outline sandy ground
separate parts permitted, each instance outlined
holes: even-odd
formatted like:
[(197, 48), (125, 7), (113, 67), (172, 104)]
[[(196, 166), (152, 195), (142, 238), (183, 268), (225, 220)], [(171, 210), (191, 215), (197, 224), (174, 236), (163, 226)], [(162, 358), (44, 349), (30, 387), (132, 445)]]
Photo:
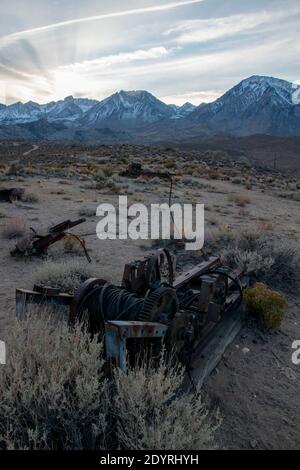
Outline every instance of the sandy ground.
[[(254, 448), (265, 449), (300, 449), (300, 366), (293, 366), (291, 360), (292, 351), (291, 346), (294, 340), (300, 339), (300, 292), (289, 298), (289, 309), (280, 331), (269, 335), (264, 335), (248, 323), (227, 351), (222, 361), (209, 379), (204, 388), (205, 397), (212, 407), (219, 406), (224, 422), (218, 432), (218, 441), (221, 447), (240, 449)], [(243, 187), (222, 181), (212, 181), (209, 190), (203, 189), (208, 181), (199, 179), (199, 188), (189, 188), (179, 184), (174, 190), (174, 203), (178, 198), (183, 202), (197, 202), (206, 204), (206, 226), (210, 228), (228, 223), (234, 231), (246, 226), (255, 226), (262, 221), (271, 223), (278, 236), (300, 244), (300, 203), (279, 198), (271, 190), (263, 192), (259, 189), (248, 191)], [(1, 202), (0, 209), (7, 216), (0, 219), (0, 225), (4, 225), (12, 217), (24, 217), (29, 225), (39, 230), (67, 219), (79, 219), (79, 210), (84, 207), (96, 208), (101, 202), (117, 202), (117, 196), (85, 188), (85, 182), (75, 181), (65, 184), (56, 178), (28, 178), (14, 184), (36, 194), (40, 197), (38, 203), (23, 203), (16, 205)], [(99, 241), (95, 234), (97, 217), (87, 217), (87, 223), (72, 230), (78, 234), (91, 234), (85, 238), (91, 256), (99, 271), (99, 277), (119, 283), (122, 277), (125, 262), (142, 258), (145, 254), (145, 242), (121, 241)], [(14, 300), (16, 287), (32, 288), (32, 277), (43, 261), (39, 259), (13, 259), (9, 253), (15, 242), (0, 239), (1, 276), (0, 291), (0, 318), (2, 322), (15, 314)], [(161, 186), (158, 193), (154, 183), (148, 188), (133, 186), (133, 194), (129, 195), (129, 201), (167, 202), (168, 186)], [(228, 194), (245, 194), (251, 201), (245, 214), (233, 203), (228, 201)], [(50, 252), (50, 257), (56, 261), (75, 255), (63, 255), (60, 247)], [(9, 183), (1, 182), (0, 187), (6, 187)], [(246, 354), (242, 353), (245, 347), (250, 351)], [(82, 263), (88, 262), (81, 256)]]

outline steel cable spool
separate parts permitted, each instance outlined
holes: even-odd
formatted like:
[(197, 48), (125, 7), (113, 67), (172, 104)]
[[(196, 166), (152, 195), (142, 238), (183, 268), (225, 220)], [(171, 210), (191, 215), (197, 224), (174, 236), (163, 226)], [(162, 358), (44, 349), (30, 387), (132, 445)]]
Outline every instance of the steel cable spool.
[(151, 292), (145, 297), (141, 297), (123, 288), (117, 287), (101, 279), (88, 279), (76, 292), (71, 306), (70, 323), (81, 322), (85, 322), (92, 333), (96, 333), (103, 332), (105, 322), (118, 320), (127, 321), (157, 321), (158, 317), (163, 313), (168, 317), (175, 315), (178, 304), (176, 293), (174, 289), (167, 287), (161, 287)]

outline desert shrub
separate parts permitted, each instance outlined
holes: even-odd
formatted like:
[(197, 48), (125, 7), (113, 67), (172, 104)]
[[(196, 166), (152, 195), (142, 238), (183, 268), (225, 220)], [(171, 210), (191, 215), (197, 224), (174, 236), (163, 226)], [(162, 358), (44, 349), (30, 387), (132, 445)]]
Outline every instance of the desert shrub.
[(210, 251), (215, 251), (224, 249), (229, 246), (231, 246), (234, 242), (235, 234), (228, 225), (222, 225), (217, 228), (209, 231), (205, 235), (205, 243), (204, 248)]
[(228, 199), (230, 202), (234, 202), (237, 206), (241, 207), (245, 207), (246, 205), (250, 204), (251, 200), (246, 196), (238, 194), (232, 194), (230, 195), (229, 195)]
[(257, 318), (263, 328), (269, 330), (279, 328), (284, 316), (284, 311), (287, 306), (287, 302), (284, 296), (277, 292), (270, 289), (263, 283), (257, 283), (253, 288), (249, 288), (244, 291), (244, 301), (249, 313)]
[(249, 229), (239, 233), (235, 233), (224, 227), (208, 235), (206, 242), (208, 247), (220, 251), (225, 263), (233, 268), (238, 267), (242, 268), (246, 273), (255, 275), (257, 279), (275, 285), (280, 285), (281, 287), (292, 288), (294, 284), (300, 282), (300, 256), (296, 246), (287, 241), (281, 240), (277, 240), (270, 234), (264, 231), (258, 229)]
[(78, 327), (71, 331), (65, 322), (54, 323), (49, 316), (30, 316), (22, 322), (15, 321), (10, 324), (5, 334), (7, 349), (7, 364), (0, 369), (0, 449), (87, 449), (104, 448), (104, 438), (106, 427), (106, 411), (105, 384), (101, 370), (103, 365), (101, 344), (95, 339), (91, 339), (83, 329)]
[(80, 208), (78, 212), (78, 215), (84, 217), (92, 217), (96, 215), (96, 208), (84, 206)]
[(168, 367), (161, 358), (159, 367), (155, 368), (144, 364), (131, 369), (126, 376), (121, 370), (116, 370), (115, 379), (117, 390), (114, 403), (115, 411), (118, 417), (118, 426), (117, 431), (118, 441), (122, 448), (136, 450), (158, 449), (167, 450), (195, 449), (199, 450), (214, 448), (214, 432), (220, 423), (217, 416), (213, 420), (205, 408), (199, 395), (189, 395), (180, 393), (184, 378), (184, 370), (180, 367)]
[(10, 219), (4, 226), (3, 226), (1, 231), (2, 237), (6, 239), (10, 239), (22, 237), (25, 237), (27, 232), (27, 226), (25, 220), (19, 217), (18, 217)]
[(231, 182), (234, 184), (241, 184), (242, 182), (242, 178), (238, 177), (234, 177), (236, 178), (233, 178)]
[(293, 200), (300, 202), (300, 192), (296, 192), (298, 193), (294, 193), (293, 196)]
[(113, 175), (114, 171), (113, 173), (113, 168), (107, 165), (101, 168), (104, 174), (105, 178), (109, 178)]
[(0, 172), (6, 173), (4, 172), (6, 172), (8, 168), (7, 164), (3, 163), (5, 162), (0, 162)]
[(172, 169), (177, 167), (176, 162), (173, 160), (167, 160), (164, 162), (164, 166), (168, 169)]
[(22, 201), (28, 203), (35, 203), (39, 202), (39, 196), (37, 194), (30, 192), (32, 193), (29, 193), (25, 192), (22, 196)]
[(22, 172), (24, 168), (21, 164), (18, 163), (14, 163), (10, 165), (7, 171), (7, 174), (12, 176), (15, 175), (16, 175)]
[(62, 292), (72, 293), (86, 280), (93, 277), (97, 277), (97, 271), (96, 267), (90, 264), (85, 264), (80, 260), (70, 260), (61, 262), (45, 261), (43, 265), (37, 270), (32, 279), (34, 284), (56, 288), (60, 288)]
[(211, 415), (205, 408), (199, 396), (180, 393), (184, 377), (182, 368), (175, 365), (171, 367), (161, 359), (157, 368), (148, 362), (129, 370), (127, 374), (117, 369), (111, 379), (104, 378), (103, 371), (102, 345), (95, 336), (93, 340), (82, 327), (69, 328), (66, 322), (58, 322), (42, 311), (40, 315), (31, 313), (23, 321), (11, 321), (2, 336), (7, 346), (7, 365), (0, 369), (0, 449), (62, 449), (66, 450), (97, 449), (155, 449), (182, 449), (200, 450), (214, 447), (214, 432), (220, 423), (218, 414)]

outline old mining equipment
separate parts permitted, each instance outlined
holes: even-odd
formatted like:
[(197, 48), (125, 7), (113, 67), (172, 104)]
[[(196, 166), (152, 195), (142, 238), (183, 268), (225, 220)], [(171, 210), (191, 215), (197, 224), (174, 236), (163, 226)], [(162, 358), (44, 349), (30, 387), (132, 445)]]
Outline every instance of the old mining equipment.
[(188, 365), (194, 351), (214, 334), (214, 328), (239, 308), (242, 302), (242, 291), (249, 280), (240, 272), (223, 267), (218, 257), (212, 257), (175, 278), (175, 258), (165, 249), (140, 261), (136, 261), (126, 265), (121, 286), (116, 286), (102, 279), (88, 279), (72, 296), (47, 287), (35, 286), (33, 291), (18, 289), (16, 293), (17, 307), (17, 317), (22, 318), (26, 304), (44, 302), (53, 305), (64, 305), (70, 308), (69, 319), (70, 323), (85, 322), (92, 334), (104, 335), (106, 356), (109, 362), (126, 370), (127, 364), (131, 363), (147, 351), (156, 356), (164, 343), (166, 351), (173, 351), (180, 361)]

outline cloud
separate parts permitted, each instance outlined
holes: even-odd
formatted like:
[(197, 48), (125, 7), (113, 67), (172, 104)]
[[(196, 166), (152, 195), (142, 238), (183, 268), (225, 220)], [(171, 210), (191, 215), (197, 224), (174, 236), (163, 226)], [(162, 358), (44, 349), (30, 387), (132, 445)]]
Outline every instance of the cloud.
[(188, 91), (183, 93), (165, 96), (159, 98), (164, 102), (171, 104), (182, 105), (186, 103), (186, 102), (190, 102), (196, 105), (203, 103), (213, 102), (223, 94), (223, 92), (219, 90), (208, 90), (206, 91)]
[(146, 50), (138, 50), (131, 52), (125, 52), (117, 54), (102, 57), (92, 60), (71, 64), (65, 66), (61, 66), (58, 70), (63, 71), (74, 73), (81, 73), (79, 72), (87, 73), (94, 72), (98, 69), (104, 67), (109, 67), (115, 65), (127, 64), (132, 62), (150, 60), (157, 59), (165, 57), (170, 54), (171, 51), (166, 49), (165, 47), (156, 47)]
[(300, 9), (295, 9), (291, 10), (287, 9), (286, 11), (261, 11), (253, 14), (233, 15), (226, 17), (186, 21), (178, 23), (175, 27), (171, 28), (164, 33), (166, 37), (171, 35), (175, 36), (175, 41), (179, 44), (188, 44), (205, 42), (228, 36), (232, 36), (258, 27), (264, 24), (274, 24), (277, 20), (282, 20), (287, 17), (291, 17), (300, 12)]
[(74, 19), (26, 30), (10, 34), (0, 38), (0, 48), (6, 47), (22, 39), (25, 39), (43, 33), (74, 25), (107, 19), (156, 12), (166, 11), (203, 2), (205, 0), (187, 0), (180, 2), (174, 2), (162, 5), (158, 5), (154, 6), (109, 13)]

